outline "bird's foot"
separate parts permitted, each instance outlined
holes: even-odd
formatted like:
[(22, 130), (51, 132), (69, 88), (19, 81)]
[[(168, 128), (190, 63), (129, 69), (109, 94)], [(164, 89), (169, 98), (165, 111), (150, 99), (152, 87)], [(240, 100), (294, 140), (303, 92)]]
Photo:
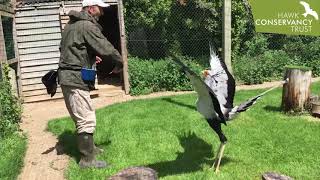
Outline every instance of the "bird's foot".
[(215, 159), (215, 163), (213, 164), (212, 168), (215, 168), (215, 173), (218, 173), (219, 171), (219, 169), (221, 161), (224, 151), (225, 146), (227, 141), (223, 142), (222, 141), (218, 150), (217, 155)]

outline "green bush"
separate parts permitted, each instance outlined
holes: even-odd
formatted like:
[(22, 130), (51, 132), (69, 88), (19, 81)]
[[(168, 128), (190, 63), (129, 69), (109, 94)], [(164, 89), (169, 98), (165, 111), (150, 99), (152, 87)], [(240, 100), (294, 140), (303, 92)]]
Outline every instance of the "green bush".
[[(136, 58), (129, 58), (129, 72), (131, 89), (130, 94), (134, 95), (145, 94), (161, 91), (177, 91), (192, 90), (192, 87), (187, 76), (183, 72), (178, 65), (176, 65), (170, 58), (158, 60), (147, 60)], [(186, 64), (193, 70), (199, 74), (205, 67), (205, 66), (191, 58), (184, 57), (180, 59)]]
[(258, 84), (262, 83), (266, 81), (277, 80), (283, 78), (284, 69), (286, 65), (295, 65), (296, 63), (283, 51), (277, 51), (269, 50), (264, 52), (253, 57), (248, 55), (245, 55), (236, 60), (234, 64), (234, 68), (235, 76), (237, 80), (246, 84)]
[(12, 133), (17, 130), (18, 124), (16, 124), (20, 121), (21, 117), (21, 108), (20, 103), (19, 103), (17, 98), (12, 94), (11, 87), (8, 74), (9, 72), (9, 66), (4, 64), (3, 68), (3, 72), (2, 81), (0, 81), (0, 137), (3, 137), (7, 135)]
[(310, 60), (304, 63), (303, 65), (307, 67), (311, 67), (312, 68), (312, 72), (315, 77), (319, 77), (320, 75), (320, 57), (317, 59)]

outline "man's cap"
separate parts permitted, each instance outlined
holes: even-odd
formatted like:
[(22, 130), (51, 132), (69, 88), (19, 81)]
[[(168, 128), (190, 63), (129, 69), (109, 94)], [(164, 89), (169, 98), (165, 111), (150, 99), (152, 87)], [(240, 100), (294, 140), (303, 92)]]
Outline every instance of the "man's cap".
[(96, 5), (102, 7), (107, 7), (111, 6), (105, 3), (101, 0), (83, 0), (82, 3), (82, 5), (83, 7), (92, 6)]

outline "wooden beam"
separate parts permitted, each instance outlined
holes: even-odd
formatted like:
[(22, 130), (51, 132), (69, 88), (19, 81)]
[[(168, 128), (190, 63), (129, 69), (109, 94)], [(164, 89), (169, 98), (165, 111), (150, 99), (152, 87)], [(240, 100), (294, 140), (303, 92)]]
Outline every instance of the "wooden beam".
[(123, 8), (123, 4), (122, 0), (119, 0), (118, 11), (118, 12), (120, 23), (121, 47), (122, 56), (123, 60), (123, 76), (125, 93), (128, 94), (129, 94), (130, 88), (129, 80), (128, 65), (127, 51), (125, 29), (124, 21)]
[(23, 77), (22, 75), (21, 79), (25, 79), (36, 78), (44, 76), (47, 72), (48, 74), (48, 70), (44, 70), (46, 71), (39, 71), (35, 72), (23, 73)]
[(54, 15), (59, 14), (59, 9), (57, 8), (53, 9), (42, 9), (34, 10), (36, 9), (24, 10), (17, 10), (15, 17), (17, 18), (26, 17), (34, 17), (39, 16)]
[(54, 58), (40, 59), (28, 61), (22, 61), (20, 62), (21, 68), (28, 67), (40, 66), (43, 65), (41, 66), (46, 65), (55, 64), (59, 62), (59, 57), (56, 57)]
[(0, 83), (2, 80), (2, 68), (3, 64), (2, 66), (2, 61), (0, 61)]
[(56, 58), (58, 59), (57, 63), (59, 61), (60, 55), (59, 49), (55, 49), (57, 50), (53, 52), (41, 52), (41, 53), (39, 52), (35, 54), (32, 54), (20, 55), (20, 60), (23, 61), (39, 60), (43, 59), (43, 60), (51, 58)]
[(17, 30), (21, 30), (34, 29), (39, 29), (37, 30), (41, 31), (41, 29), (45, 28), (60, 27), (60, 22), (58, 21), (51, 21), (47, 22), (36, 22), (24, 24), (16, 24), (16, 26)]
[(223, 9), (223, 58), (230, 73), (233, 74), (231, 59), (231, 27), (231, 0), (224, 0)]
[(14, 17), (14, 14), (9, 12), (3, 11), (0, 10), (0, 15), (3, 16)]
[(52, 33), (48, 34), (40, 34), (29, 36), (18, 36), (17, 40), (18, 40), (19, 44), (21, 42), (35, 42), (49, 40), (60, 40), (61, 38), (61, 34), (59, 33)]
[(59, 14), (55, 14), (53, 15), (39, 16), (23, 17), (17, 17), (16, 19), (16, 23), (19, 24), (24, 24), (29, 23), (31, 24), (35, 22), (46, 22), (59, 21)]
[(13, 14), (14, 12), (14, 11), (13, 7), (11, 7), (8, 5), (6, 5), (0, 4), (0, 12), (5, 12), (3, 11)]
[(18, 93), (19, 97), (22, 97), (22, 91), (23, 93), (22, 89), (21, 76), (21, 68), (20, 63), (19, 52), (17, 40), (17, 33), (15, 17), (14, 16), (13, 31), (13, 36), (15, 51), (15, 57), (17, 60), (17, 67), (16, 71), (17, 75), (17, 79)]
[(17, 35), (19, 36), (23, 36), (38, 35), (45, 34), (60, 33), (61, 31), (60, 27), (49, 27), (49, 28), (33, 29), (29, 29), (21, 30), (17, 31)]
[(7, 60), (8, 64), (13, 64), (18, 62), (18, 58), (15, 58)]
[(40, 71), (45, 71), (45, 70), (49, 71), (50, 70), (54, 70), (58, 68), (58, 63), (54, 64), (53, 64), (41, 66), (27, 67), (21, 68), (21, 73), (28, 73)]

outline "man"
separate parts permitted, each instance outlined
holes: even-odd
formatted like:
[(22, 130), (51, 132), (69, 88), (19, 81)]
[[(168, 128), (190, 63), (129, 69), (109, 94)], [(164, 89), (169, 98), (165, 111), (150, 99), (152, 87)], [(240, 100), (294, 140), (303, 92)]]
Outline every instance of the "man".
[[(77, 129), (77, 138), (78, 148), (81, 154), (81, 158), (78, 165), (82, 168), (94, 167), (92, 168), (103, 168), (107, 166), (106, 161), (99, 161), (95, 159), (95, 155), (100, 151), (94, 144), (93, 135), (96, 125), (96, 120), (95, 111), (91, 100), (89, 91), (94, 83), (94, 78), (90, 81), (85, 80), (82, 70), (85, 69), (91, 69), (95, 62), (107, 59), (112, 59), (116, 65), (112, 72), (113, 73), (119, 73), (122, 68), (122, 59), (119, 53), (103, 35), (101, 26), (97, 22), (98, 18), (103, 15), (103, 8), (110, 6), (101, 1), (103, 0), (82, 0), (83, 9), (79, 12), (71, 10), (69, 14), (70, 20), (63, 31), (60, 46), (61, 55), (59, 65), (58, 75), (66, 106), (70, 115), (74, 121)], [(102, 58), (96, 58), (97, 56)]]

